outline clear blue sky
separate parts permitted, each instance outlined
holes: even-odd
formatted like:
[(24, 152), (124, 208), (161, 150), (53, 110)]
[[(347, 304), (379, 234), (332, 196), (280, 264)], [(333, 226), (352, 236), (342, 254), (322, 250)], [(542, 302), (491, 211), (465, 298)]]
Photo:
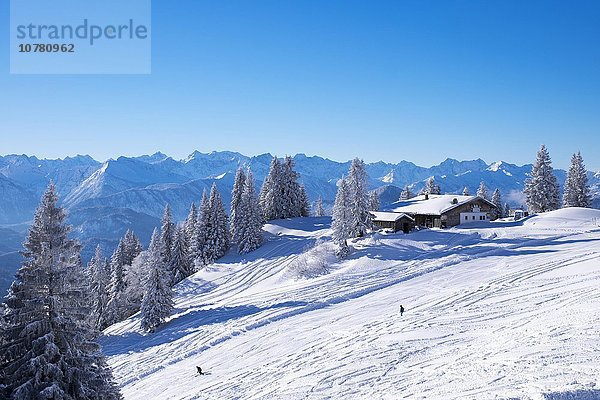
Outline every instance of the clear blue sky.
[(181, 159), (192, 151), (232, 150), (251, 155), (269, 152), (280, 155), (304, 152), (343, 161), (358, 155), (366, 160), (395, 162), (405, 159), (427, 167), (448, 158), (498, 160), (520, 163), (531, 162), (540, 143), (547, 144), (556, 167), (565, 167), (573, 151), (581, 150), (589, 169), (600, 170), (600, 1), (442, 1), (254, 0), (248, 1), (154, 0), (152, 74), (148, 76), (31, 76), (9, 75), (9, 1), (3, 1), (0, 10), (0, 117), (1, 153), (26, 153), (48, 158), (85, 153), (99, 159), (161, 151)]

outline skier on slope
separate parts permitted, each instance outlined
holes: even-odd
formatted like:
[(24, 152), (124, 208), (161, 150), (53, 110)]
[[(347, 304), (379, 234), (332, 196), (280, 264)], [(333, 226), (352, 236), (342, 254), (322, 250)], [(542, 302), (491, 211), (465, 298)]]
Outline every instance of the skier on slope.
[(197, 366), (196, 366), (198, 374), (201, 375), (205, 375), (203, 372), (201, 367)]
[(404, 308), (401, 304), (400, 307), (400, 313), (402, 317), (404, 310)]

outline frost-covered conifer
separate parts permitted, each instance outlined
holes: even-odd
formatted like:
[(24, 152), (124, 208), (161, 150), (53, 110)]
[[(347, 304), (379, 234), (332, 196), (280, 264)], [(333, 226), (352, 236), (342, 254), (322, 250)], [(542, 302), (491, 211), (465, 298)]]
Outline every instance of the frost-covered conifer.
[(127, 299), (127, 315), (132, 315), (139, 311), (141, 306), (146, 280), (148, 277), (148, 270), (147, 266), (148, 256), (148, 251), (146, 250), (140, 253), (133, 261), (131, 265), (125, 270), (125, 283), (126, 281), (125, 295)]
[(172, 219), (172, 215), (171, 208), (168, 203), (165, 208), (161, 223), (162, 223), (161, 228), (160, 234), (161, 252), (163, 258), (163, 262), (166, 266), (171, 264), (172, 256), (171, 251), (173, 247), (175, 225)]
[(482, 181), (481, 180), (480, 185), (477, 191), (477, 196), (487, 200), (489, 200), (487, 186), (486, 186), (484, 181)]
[(495, 205), (496, 205), (497, 209), (495, 213), (496, 214), (496, 218), (501, 218), (503, 215), (503, 210), (502, 199), (500, 190), (497, 187), (492, 194), (491, 202)]
[(262, 231), (263, 221), (259, 204), (257, 199), (252, 171), (249, 171), (246, 177), (243, 194), (241, 200), (241, 210), (243, 217), (240, 229), (240, 239), (238, 243), (238, 253), (243, 254), (256, 250), (263, 243), (263, 235)]
[(563, 198), (563, 207), (590, 207), (591, 203), (590, 188), (588, 184), (587, 172), (582, 158), (580, 152), (578, 152), (572, 156), (571, 163), (565, 183)]
[(301, 216), (302, 207), (301, 190), (299, 183), (297, 182), (299, 175), (294, 169), (294, 162), (291, 156), (286, 156), (282, 165), (282, 173), (280, 182), (281, 184), (282, 218), (289, 218)]
[(155, 228), (149, 248), (148, 265), (149, 275), (146, 282), (144, 294), (141, 306), (141, 328), (145, 331), (150, 332), (154, 332), (157, 327), (164, 323), (165, 319), (169, 316), (173, 308), (172, 291), (170, 284), (170, 275), (168, 271), (168, 267), (164, 262), (164, 256), (162, 252), (163, 243), (156, 229)]
[(413, 197), (413, 195), (408, 185), (405, 185), (404, 188), (401, 193), (400, 198), (399, 200), (404, 201), (409, 199)]
[(314, 214), (316, 217), (320, 217), (325, 216), (325, 211), (323, 205), (323, 200), (321, 196), (319, 196), (314, 206)]
[(372, 216), (369, 210), (369, 205), (367, 187), (367, 175), (364, 162), (356, 157), (352, 162), (349, 170), (349, 174), (347, 180), (347, 184), (351, 218), (350, 222), (351, 234), (352, 237), (363, 237), (372, 226)]
[(291, 156), (286, 156), (282, 164), (275, 156), (272, 160), (269, 172), (263, 183), (259, 200), (266, 221), (276, 219), (298, 217), (304, 215), (308, 212), (308, 199), (301, 186), (298, 182), (299, 175), (294, 169), (294, 162)]
[(369, 211), (379, 211), (380, 209), (380, 204), (379, 195), (374, 191), (369, 194)]
[(229, 247), (229, 231), (228, 218), (225, 212), (220, 195), (215, 184), (212, 185), (208, 206), (205, 230), (205, 233), (202, 256), (202, 261), (204, 265), (212, 264), (219, 258), (223, 256)]
[(140, 254), (143, 249), (141, 242), (132, 230), (127, 230), (127, 231), (123, 239), (125, 248), (124, 260), (124, 265), (131, 265), (134, 259)]
[(510, 216), (510, 207), (508, 203), (505, 203), (503, 211), (503, 213), (502, 217), (504, 217), (505, 218)]
[(441, 190), (440, 186), (436, 183), (435, 178), (436, 177), (432, 176), (426, 180), (425, 186), (422, 192), (424, 194), (437, 195), (441, 194)]
[(310, 204), (308, 196), (305, 188), (304, 185), (300, 185), (299, 188), (299, 194), (298, 198), (299, 204), (299, 216), (303, 217), (307, 217), (310, 216)]
[(112, 380), (111, 373), (96, 341), (97, 333), (89, 323), (90, 303), (89, 288), (79, 254), (79, 245), (68, 237), (70, 228), (65, 225), (66, 214), (63, 208), (57, 207), (58, 196), (52, 183), (46, 191), (37, 210), (25, 244), (23, 254), (24, 260), (10, 289), (6, 302), (7, 307), (3, 319), (6, 324), (1, 332), (0, 363), (0, 383), (7, 398), (22, 400), (29, 399), (121, 399), (120, 395)]
[(189, 212), (183, 224), (183, 227), (185, 236), (185, 240), (189, 247), (191, 244), (193, 236), (194, 237), (198, 221), (198, 214), (196, 206), (194, 202), (192, 202), (190, 208)]
[(277, 157), (273, 157), (270, 166), (269, 172), (264, 181), (261, 191), (259, 200), (265, 221), (281, 218), (283, 213), (282, 200), (282, 167)]
[(187, 248), (185, 238), (185, 232), (183, 228), (176, 228), (172, 252), (172, 257), (170, 269), (173, 278), (172, 283), (173, 285), (188, 277), (194, 273), (194, 269), (191, 263), (187, 252)]
[(110, 265), (107, 259), (102, 255), (102, 251), (99, 245), (96, 248), (94, 256), (88, 265), (88, 273), (90, 280), (91, 304), (91, 309), (90, 318), (91, 322), (96, 329), (102, 330), (108, 326), (107, 315), (107, 308), (109, 297), (108, 287), (111, 279), (110, 272)]
[(342, 178), (339, 183), (334, 205), (332, 219), (332, 238), (333, 242), (337, 247), (337, 255), (341, 258), (348, 254), (349, 250), (347, 240), (351, 235), (353, 230), (351, 224), (352, 222), (351, 201), (348, 184), (346, 178)]
[(463, 189), (462, 195), (465, 196), (470, 196), (470, 192), (468, 188), (468, 187), (465, 186)]
[(533, 166), (530, 178), (525, 183), (525, 194), (529, 211), (535, 213), (555, 210), (560, 207), (559, 192), (559, 186), (551, 164), (551, 159), (545, 145), (542, 145), (538, 151), (536, 161)]
[(109, 325), (125, 319), (130, 315), (129, 312), (130, 306), (126, 295), (125, 266), (126, 249), (123, 238), (121, 239), (111, 258), (110, 264), (111, 276), (110, 282), (108, 287), (109, 299), (107, 306), (106, 319), (106, 323)]
[(196, 233), (194, 242), (196, 247), (197, 254), (194, 260), (194, 266), (197, 271), (207, 264), (204, 259), (204, 248), (207, 237), (207, 228), (209, 223), (210, 209), (208, 196), (206, 190), (204, 190), (202, 196), (199, 207), (197, 224), (195, 232)]
[(239, 233), (241, 228), (242, 221), (244, 217), (241, 210), (242, 197), (246, 180), (246, 176), (241, 167), (237, 169), (232, 191), (232, 195), (230, 209), (230, 231), (231, 241), (234, 243), (239, 243), (240, 237)]

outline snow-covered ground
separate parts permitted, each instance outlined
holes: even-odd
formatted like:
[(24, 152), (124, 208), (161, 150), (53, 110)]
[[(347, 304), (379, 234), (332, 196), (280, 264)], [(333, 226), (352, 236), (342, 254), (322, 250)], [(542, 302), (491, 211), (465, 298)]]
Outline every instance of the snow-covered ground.
[[(328, 218), (306, 218), (267, 224), (268, 242), (260, 249), (244, 258), (231, 253), (207, 271), (201, 271), (176, 287), (176, 310), (170, 320), (154, 334), (141, 333), (137, 316), (108, 328), (102, 342), (126, 399), (395, 399), (403, 398), (458, 399), (519, 398), (600, 399), (600, 210), (566, 209), (516, 222), (489, 223), (465, 228), (425, 230), (408, 234), (378, 234), (355, 243), (356, 248), (349, 259), (332, 267), (331, 273), (313, 279), (294, 279), (288, 270), (303, 249), (329, 234)], [(209, 372), (207, 376), (196, 376), (195, 365)], [(407, 309), (400, 317), (400, 303)]]

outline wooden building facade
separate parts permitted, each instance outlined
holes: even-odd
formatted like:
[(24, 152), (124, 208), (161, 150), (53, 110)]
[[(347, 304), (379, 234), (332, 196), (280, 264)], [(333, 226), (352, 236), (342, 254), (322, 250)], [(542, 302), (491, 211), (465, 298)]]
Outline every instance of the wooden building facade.
[(408, 200), (396, 202), (392, 206), (391, 212), (408, 215), (414, 220), (414, 226), (432, 228), (445, 228), (465, 224), (470, 224), (476, 222), (490, 221), (495, 218), (497, 208), (494, 204), (487, 200), (477, 196), (439, 195), (420, 195)]
[(372, 216), (372, 221), (375, 228), (383, 229), (388, 230), (393, 232), (404, 231), (402, 232), (407, 233), (415, 228), (415, 219), (408, 215), (403, 213), (387, 212), (371, 212)]

